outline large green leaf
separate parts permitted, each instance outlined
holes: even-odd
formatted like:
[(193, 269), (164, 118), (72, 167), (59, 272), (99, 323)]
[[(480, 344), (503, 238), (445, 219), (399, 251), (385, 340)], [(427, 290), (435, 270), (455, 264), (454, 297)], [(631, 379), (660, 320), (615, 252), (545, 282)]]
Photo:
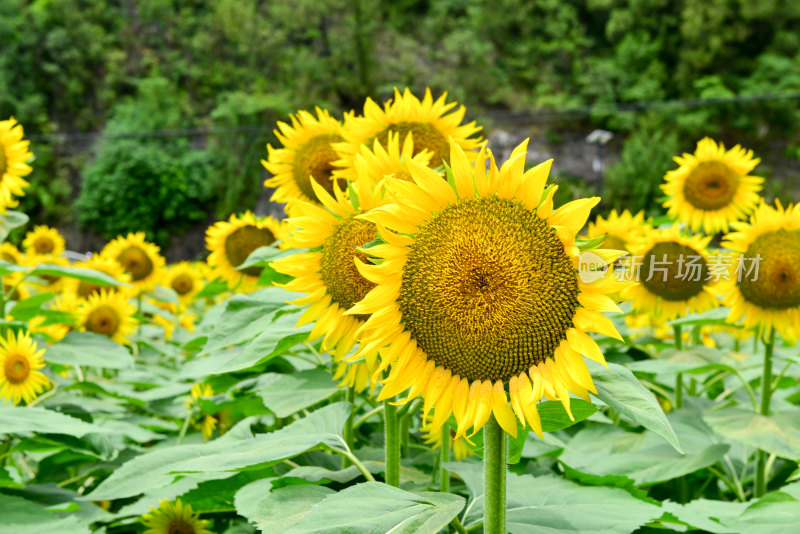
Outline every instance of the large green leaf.
[(115, 369), (131, 368), (134, 364), (134, 360), (128, 349), (105, 336), (89, 332), (83, 332), (71, 331), (62, 340), (48, 348), (45, 357), (47, 361), (67, 365), (76, 365)]
[(44, 263), (40, 263), (28, 274), (41, 277), (47, 276), (52, 277), (63, 277), (72, 278), (102, 286), (127, 286), (130, 285), (119, 281), (107, 274), (102, 272), (90, 269)]
[(758, 448), (778, 456), (794, 460), (800, 459), (800, 409), (795, 409), (779, 411), (769, 416), (763, 416), (747, 409), (731, 406), (712, 411), (707, 411), (704, 415), (704, 419), (712, 429), (722, 435), (754, 448)]
[(88, 534), (90, 530), (78, 517), (48, 510), (44, 507), (20, 497), (0, 493), (0, 534), (38, 534), (47, 533), (70, 534)]
[(335, 492), (327, 487), (308, 484), (284, 487), (271, 491), (271, 480), (260, 480), (243, 487), (236, 495), (234, 503), (238, 513), (263, 532), (288, 532), (314, 506)]
[(294, 373), (290, 375), (286, 374), (268, 373), (261, 376), (256, 387), (256, 393), (263, 399), (265, 406), (281, 418), (287, 417), (298, 411), (330, 397), (340, 390), (332, 379), (331, 373), (324, 369), (311, 369)]
[(82, 437), (91, 433), (111, 433), (110, 429), (102, 428), (67, 415), (38, 407), (32, 407), (12, 406), (0, 404), (0, 434), (41, 433), (63, 434), (78, 437)]
[(629, 417), (636, 422), (660, 436), (679, 452), (683, 451), (676, 435), (661, 407), (652, 393), (641, 384), (631, 371), (620, 365), (609, 363), (607, 369), (597, 364), (592, 364), (590, 369), (597, 392), (597, 397), (615, 410)]
[(733, 503), (705, 500), (692, 501), (684, 506), (669, 502), (665, 503), (664, 508), (683, 523), (701, 530), (717, 534), (735, 533), (742, 534), (795, 534), (800, 524), (800, 502), (790, 493), (778, 491), (766, 495), (757, 501), (745, 503)]
[(567, 428), (591, 416), (597, 411), (597, 407), (592, 403), (579, 399), (570, 399), (570, 406), (574, 419), (570, 419), (569, 416), (560, 401), (546, 401), (538, 404), (537, 407), (541, 422), (543, 432), (553, 432)]
[(28, 223), (29, 217), (23, 212), (12, 210), (6, 210), (5, 214), (0, 214), (0, 242), (5, 241), (9, 234), (13, 229), (18, 228)]

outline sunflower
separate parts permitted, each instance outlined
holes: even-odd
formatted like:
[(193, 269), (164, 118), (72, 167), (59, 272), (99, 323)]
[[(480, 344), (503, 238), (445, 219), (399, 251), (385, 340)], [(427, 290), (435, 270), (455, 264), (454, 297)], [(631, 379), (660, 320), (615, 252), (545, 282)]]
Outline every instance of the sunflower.
[(178, 296), (179, 300), (183, 303), (191, 302), (194, 295), (199, 292), (203, 285), (204, 272), (199, 268), (197, 263), (183, 261), (169, 266), (166, 273), (163, 281), (163, 285), (174, 290)]
[(10, 401), (15, 405), (22, 401), (29, 403), (39, 395), (50, 383), (47, 377), (38, 370), (45, 366), (42, 356), (46, 350), (37, 350), (37, 345), (31, 338), (28, 332), (20, 332), (15, 334), (13, 330), (8, 330), (7, 337), (0, 337), (0, 397)]
[(334, 361), (338, 364), (334, 379), (344, 378), (342, 385), (349, 385), (359, 391), (374, 383), (373, 373), (377, 365), (377, 352), (370, 351), (353, 366), (342, 362), (357, 341), (356, 331), (364, 325), (365, 317), (346, 315), (346, 311), (365, 296), (374, 286), (358, 272), (354, 258), (367, 259), (359, 248), (377, 239), (376, 225), (357, 216), (382, 204), (382, 185), (362, 176), (350, 186), (349, 196), (336, 187), (332, 196), (314, 182), (312, 184), (322, 205), (306, 202), (298, 202), (295, 207), (296, 216), (287, 223), (294, 229), (287, 237), (287, 242), (294, 248), (308, 248), (309, 252), (294, 254), (270, 263), (275, 270), (295, 278), (284, 286), (288, 290), (308, 294), (293, 303), (310, 305), (299, 319), (298, 326), (316, 321), (308, 339), (309, 343), (324, 336), (321, 347), (325, 351), (333, 351)]
[(757, 330), (759, 336), (767, 339), (773, 329), (793, 343), (800, 334), (800, 320), (800, 204), (784, 207), (777, 200), (775, 207), (762, 203), (752, 215), (749, 221), (732, 223), (735, 232), (725, 236), (724, 246), (733, 251), (728, 264), (729, 275), (723, 278), (721, 284), (725, 295), (723, 301), (731, 309), (727, 320), (735, 322), (743, 318), (744, 327)]
[[(382, 349), (379, 373), (390, 366), (379, 400), (391, 398), (410, 387), (408, 399), (423, 395), (425, 415), (434, 410), (431, 430), (437, 432), (453, 413), (459, 438), (470, 428), (476, 433), (493, 414), (502, 429), (516, 436), (516, 417), (542, 435), (536, 404), (543, 397), (560, 400), (570, 414), (570, 391), (585, 399), (595, 387), (581, 354), (602, 363), (606, 362), (597, 344), (586, 332), (590, 330), (621, 339), (611, 321), (600, 312), (620, 310), (607, 295), (622, 289), (627, 283), (615, 280), (610, 269), (590, 283), (584, 282), (577, 269), (580, 252), (574, 238), (599, 198), (575, 200), (554, 211), (553, 201), (556, 185), (544, 190), (551, 164), (550, 160), (524, 172), (527, 141), (515, 148), (509, 160), (498, 170), (490, 153), (482, 148), (473, 167), (459, 144), (450, 142), (451, 169), (445, 182), (437, 173), (410, 160), (408, 164), (413, 182), (387, 178), (387, 189), (393, 201), (362, 216), (375, 224), (384, 243), (369, 247), (369, 254), (378, 258), (376, 265), (358, 261), (359, 273), (376, 286), (347, 314), (371, 314), (364, 325), (360, 351)], [(602, 250), (593, 251), (604, 258), (617, 257)]]
[(371, 148), (365, 144), (360, 147), (355, 157), (354, 164), (356, 171), (356, 176), (365, 176), (376, 183), (381, 181), (386, 175), (401, 179), (410, 180), (410, 176), (407, 170), (405, 162), (411, 159), (423, 165), (428, 165), (432, 154), (427, 149), (414, 153), (414, 145), (412, 133), (408, 132), (401, 148), (399, 132), (389, 132), (385, 148), (378, 139), (374, 140)]
[(355, 158), (362, 145), (371, 146), (376, 140), (388, 149), (389, 133), (397, 133), (404, 141), (409, 133), (413, 134), (414, 154), (427, 150), (430, 154), (430, 166), (437, 167), (450, 162), (450, 147), (448, 139), (452, 138), (460, 148), (471, 151), (480, 145), (480, 137), (471, 137), (480, 131), (480, 127), (476, 126), (474, 121), (467, 124), (462, 124), (466, 110), (463, 106), (451, 112), (453, 108), (457, 106), (457, 102), (446, 103), (446, 92), (434, 102), (429, 88), (421, 101), (406, 88), (402, 94), (395, 88), (394, 99), (385, 103), (383, 109), (368, 97), (363, 112), (363, 117), (350, 117), (346, 119), (344, 133), (345, 141), (333, 146), (342, 156), (335, 163), (334, 176), (347, 178), (351, 180), (356, 179)]
[[(468, 440), (464, 437), (456, 438), (453, 430), (449, 431), (450, 439), (450, 448), (456, 461), (460, 461), (475, 454), (469, 446)], [(440, 448), (442, 444), (442, 431), (437, 432), (433, 431), (431, 423), (424, 420), (419, 430), (423, 433), (423, 442), (431, 446), (432, 450)]]
[(745, 218), (759, 203), (762, 177), (748, 175), (760, 161), (751, 150), (746, 150), (738, 145), (726, 152), (723, 144), (718, 144), (710, 138), (705, 138), (698, 142), (694, 155), (686, 153), (681, 157), (674, 157), (680, 168), (665, 173), (665, 183), (660, 187), (669, 197), (664, 206), (668, 208), (669, 215), (687, 223), (694, 232), (702, 228), (709, 234), (727, 231), (731, 222)]
[(8, 242), (4, 242), (0, 244), (0, 259), (7, 262), (19, 265), (23, 264), (24, 259), (24, 255), (17, 247), (12, 244)]
[[(115, 260), (107, 256), (97, 254), (86, 260), (74, 263), (74, 267), (88, 269), (100, 272), (113, 278), (119, 282), (128, 284), (131, 280), (131, 275), (123, 270), (123, 267)], [(91, 295), (96, 294), (103, 290), (113, 293), (119, 292), (129, 296), (134, 296), (136, 290), (131, 286), (115, 286), (99, 285), (89, 281), (74, 279), (67, 279), (65, 282), (65, 292), (69, 292), (79, 298), (85, 298)]]
[(191, 505), (182, 503), (179, 497), (174, 504), (167, 499), (162, 499), (159, 504), (159, 509), (151, 508), (151, 512), (142, 516), (141, 520), (146, 529), (143, 534), (214, 534), (206, 528), (210, 521), (199, 519), (199, 514), (194, 514)]
[(115, 260), (131, 278), (131, 282), (140, 292), (150, 291), (161, 278), (165, 265), (165, 260), (160, 254), (159, 247), (146, 241), (144, 232), (129, 233), (126, 237), (118, 237), (107, 244), (101, 252), (101, 255)]
[[(190, 413), (194, 411), (194, 407), (199, 404), (199, 400), (205, 398), (210, 398), (214, 396), (214, 390), (208, 383), (195, 383), (190, 390), (190, 396), (186, 401), (185, 406)], [(213, 415), (204, 414), (200, 426), (200, 430), (206, 441), (209, 440), (217, 426), (217, 420)]]
[(316, 107), (316, 119), (309, 111), (301, 110), (291, 117), (291, 125), (278, 121), (278, 129), (274, 131), (283, 148), (276, 149), (267, 144), (268, 159), (261, 161), (263, 166), (275, 176), (265, 181), (264, 186), (276, 188), (270, 200), (292, 204), (296, 200), (314, 201), (315, 197), (309, 178), (314, 178), (326, 191), (331, 192), (336, 181), (332, 175), (334, 168), (332, 163), (340, 158), (333, 147), (334, 143), (343, 141), (342, 123), (330, 116), (329, 112)]
[(631, 300), (634, 312), (654, 317), (656, 326), (687, 313), (699, 313), (718, 306), (715, 294), (715, 278), (712, 269), (714, 265), (707, 249), (711, 237), (681, 235), (679, 224), (668, 228), (649, 231), (644, 239), (637, 245), (630, 246), (632, 254), (627, 261), (628, 275), (635, 277), (639, 284), (628, 287), (622, 294), (623, 298)]
[(23, 177), (28, 175), (33, 169), (25, 163), (32, 158), (33, 154), (28, 150), (30, 142), (21, 140), (24, 134), (22, 126), (13, 118), (0, 122), (0, 214), (6, 215), (6, 209), (16, 207), (19, 203), (15, 197), (25, 196), (24, 189), (30, 185)]
[(28, 232), (25, 237), (22, 244), (25, 251), (28, 255), (35, 256), (59, 256), (65, 251), (65, 241), (57, 229), (49, 227), (45, 225), (36, 225), (33, 230)]
[(612, 210), (607, 219), (598, 215), (594, 222), (590, 222), (587, 229), (586, 238), (594, 238), (605, 235), (602, 245), (609, 249), (629, 251), (629, 245), (638, 241), (643, 238), (648, 226), (645, 222), (644, 212), (640, 211), (634, 216), (626, 209), (619, 215), (616, 210)]
[(263, 268), (254, 266), (241, 270), (235, 269), (247, 259), (252, 252), (263, 246), (268, 246), (282, 239), (280, 222), (272, 217), (262, 217), (256, 218), (249, 210), (241, 216), (232, 215), (228, 221), (219, 221), (207, 229), (206, 238), (206, 246), (211, 251), (207, 260), (209, 265), (233, 287), (238, 286), (239, 291), (251, 291), (255, 289)]
[(80, 320), (81, 330), (92, 332), (106, 336), (119, 343), (128, 344), (127, 336), (134, 331), (137, 322), (134, 316), (136, 310), (125, 295), (118, 293), (112, 293), (103, 289), (98, 293), (93, 294), (79, 304), (78, 313)]

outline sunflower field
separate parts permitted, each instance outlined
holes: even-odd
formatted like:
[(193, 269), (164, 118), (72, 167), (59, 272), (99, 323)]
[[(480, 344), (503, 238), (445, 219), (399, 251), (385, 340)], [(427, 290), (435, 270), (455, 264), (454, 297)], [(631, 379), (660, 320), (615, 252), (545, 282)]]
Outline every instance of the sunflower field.
[[(396, 89), (392, 98), (337, 117), (322, 108), (298, 111), (274, 130), (279, 146), (267, 145), (262, 163), (271, 176), (265, 183), (289, 216), (280, 220), (243, 211), (215, 223), (206, 230), (206, 259), (167, 264), (160, 249), (141, 233), (122, 234), (91, 254), (74, 253), (56, 229), (41, 225), (28, 229), (28, 217), (17, 209), (35, 160), (17, 120), (0, 120), (0, 307), (0, 534), (488, 533), (625, 533), (629, 532), (796, 533), (800, 522), (800, 335), (800, 205), (765, 201), (754, 152), (705, 139), (662, 171), (663, 214), (655, 218), (626, 210), (598, 213), (599, 196), (560, 203), (550, 161), (534, 161), (524, 140), (502, 161), (496, 160), (480, 126), (465, 119), (465, 108), (447, 97)], [(6, 240), (10, 231), (27, 228), (19, 248)]]

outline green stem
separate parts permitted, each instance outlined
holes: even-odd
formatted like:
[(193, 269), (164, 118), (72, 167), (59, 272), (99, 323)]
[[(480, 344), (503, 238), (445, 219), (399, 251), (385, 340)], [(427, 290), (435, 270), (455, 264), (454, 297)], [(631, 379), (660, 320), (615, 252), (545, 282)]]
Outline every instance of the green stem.
[(389, 485), (399, 487), (400, 481), (399, 471), (400, 465), (400, 428), (397, 408), (388, 398), (384, 403), (385, 441), (385, 482)]
[(364, 476), (367, 481), (373, 482), (375, 481), (374, 477), (350, 450), (341, 450), (334, 447), (333, 451), (343, 456), (344, 459), (347, 459), (348, 463), (356, 466), (359, 471)]
[[(355, 400), (355, 391), (353, 387), (348, 387), (345, 394), (345, 400), (351, 405), (352, 409), (345, 423), (343, 431), (343, 437), (348, 450), (353, 450), (354, 424)], [(342, 468), (344, 469), (350, 465), (350, 459), (345, 455), (342, 460)]]
[[(765, 341), (764, 361), (762, 379), (762, 393), (760, 411), (761, 416), (769, 416), (772, 388), (772, 359), (774, 348), (774, 328), (770, 332), (768, 340)], [(755, 487), (755, 498), (762, 497), (766, 492), (767, 482), (767, 453), (759, 449), (758, 454)]]
[(409, 433), (409, 428), (411, 416), (409, 412), (399, 418), (400, 424), (400, 446), (401, 456), (404, 458), (408, 457)]
[(459, 534), (467, 534), (467, 532), (463, 526), (458, 518), (458, 516), (451, 521), (450, 526)]
[(506, 534), (506, 474), (507, 468), (506, 435), (492, 415), (483, 428), (484, 444), (484, 534)]
[[(675, 391), (675, 405), (676, 409), (681, 409), (683, 406), (683, 377), (682, 373), (677, 373)], [(682, 340), (682, 330), (680, 325), (674, 325), (673, 327), (674, 331), (675, 345), (676, 350), (680, 351), (683, 347)]]
[(450, 429), (446, 424), (442, 426), (441, 435), (440, 458), (439, 467), (440, 465), (440, 492), (449, 492), (450, 488), (450, 477), (449, 473), (445, 467), (445, 463), (450, 462)]
[(177, 445), (180, 445), (185, 437), (189, 426), (192, 420), (192, 413), (190, 412), (185, 418), (179, 433), (177, 440)]

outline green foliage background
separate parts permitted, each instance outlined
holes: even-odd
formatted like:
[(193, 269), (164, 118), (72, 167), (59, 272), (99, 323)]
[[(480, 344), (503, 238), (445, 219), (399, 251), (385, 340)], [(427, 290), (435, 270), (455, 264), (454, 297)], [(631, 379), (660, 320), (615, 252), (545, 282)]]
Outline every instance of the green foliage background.
[[(189, 193), (189, 214), (212, 211), (217, 217), (255, 205), (263, 179), (260, 163), (275, 122), (294, 110), (319, 104), (337, 112), (360, 107), (365, 97), (384, 98), (396, 86), (446, 91), (489, 125), (503, 126), (501, 110), (578, 109), (576, 113), (534, 116), (529, 125), (560, 131), (603, 127), (631, 138), (618, 163), (607, 172), (606, 205), (650, 208), (657, 195), (652, 186), (661, 170), (646, 162), (661, 162), (673, 151), (690, 151), (699, 137), (710, 134), (732, 144), (740, 141), (787, 168), (796, 167), (799, 152), (797, 94), (800, 89), (800, 4), (789, 0), (743, 1), (598, 0), (580, 1), (464, 0), (372, 2), (361, 0), (234, 0), (176, 2), (169, 0), (0, 0), (0, 116), (13, 115), (24, 124), (38, 159), (23, 209), (41, 221), (65, 224), (76, 218), (71, 204), (83, 183), (124, 179), (124, 163), (108, 166), (112, 158), (138, 158), (147, 151), (173, 162), (155, 181), (164, 182), (182, 174), (180, 189), (203, 181), (205, 186)], [(791, 95), (795, 98), (734, 104), (619, 111), (618, 105), (680, 99), (725, 99), (766, 95)], [(99, 192), (82, 199), (77, 219), (92, 228), (102, 208), (95, 206)], [(138, 133), (177, 129), (180, 135), (149, 137)], [(182, 231), (168, 219), (157, 223), (170, 232)], [(786, 177), (787, 172), (762, 166), (759, 172)], [(80, 132), (104, 132), (99, 136), (75, 137)], [(203, 170), (186, 174), (187, 164)]]

